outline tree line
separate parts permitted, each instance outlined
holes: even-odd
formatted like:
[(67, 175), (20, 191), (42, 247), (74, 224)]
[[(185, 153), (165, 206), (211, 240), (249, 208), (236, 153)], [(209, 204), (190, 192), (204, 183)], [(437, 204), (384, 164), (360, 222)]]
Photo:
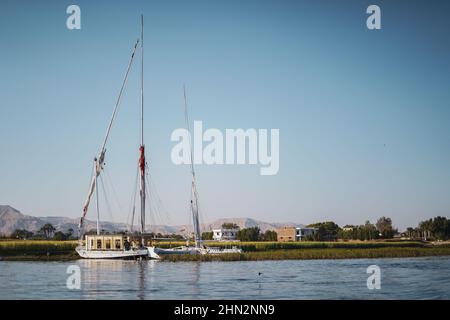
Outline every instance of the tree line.
[(422, 240), (450, 240), (450, 219), (439, 216), (420, 222), (416, 228), (408, 227), (404, 233), (399, 234), (398, 229), (394, 227), (391, 218), (382, 216), (374, 225), (368, 221), (361, 225), (347, 225), (341, 228), (335, 223), (331, 221), (317, 223), (307, 226), (318, 228), (318, 232), (313, 235), (306, 238), (306, 240), (334, 241), (339, 239), (344, 240), (365, 240), (390, 239), (397, 235), (411, 239)]
[(394, 237), (398, 233), (397, 229), (393, 227), (392, 220), (391, 218), (382, 216), (384, 217), (379, 218), (375, 224), (368, 221), (361, 225), (346, 225), (342, 228), (332, 221), (314, 223), (306, 226), (312, 228), (316, 228), (317, 230), (314, 234), (305, 236), (305, 240), (310, 241), (326, 241), (349, 240), (361, 240), (363, 241), (381, 239), (389, 239)]
[(65, 240), (69, 240), (74, 239), (74, 230), (71, 228), (65, 233), (61, 231), (56, 231), (56, 228), (52, 224), (48, 223), (40, 228), (36, 233), (29, 231), (25, 229), (17, 229), (11, 234), (11, 238), (18, 239), (38, 239), (36, 240), (44, 239)]
[(441, 216), (437, 216), (437, 217), (430, 219), (422, 221), (419, 224), (416, 228), (410, 227), (407, 228), (405, 233), (408, 237), (413, 238), (419, 238), (425, 240), (450, 240), (450, 219)]
[[(307, 226), (318, 230), (314, 234), (306, 236), (304, 240), (311, 241), (361, 240), (391, 239), (399, 232), (393, 225), (391, 218), (382, 216), (374, 225), (369, 220), (361, 225), (347, 225), (341, 228), (334, 221), (329, 221), (314, 223)], [(432, 240), (450, 240), (450, 219), (438, 215), (437, 217), (426, 220), (420, 222), (417, 227), (409, 227), (400, 235), (411, 239)], [(40, 239), (71, 240), (76, 239), (73, 229), (69, 228), (67, 232), (57, 231), (53, 224), (47, 223), (40, 228), (36, 233), (22, 229), (16, 229), (11, 236), (11, 238), (18, 239)], [(230, 229), (237, 229), (237, 240), (244, 241), (277, 241), (277, 231), (269, 230), (262, 232), (258, 226), (240, 229), (236, 224), (224, 223), (221, 228)], [(175, 234), (170, 234), (166, 235), (159, 233), (150, 233), (155, 238), (166, 238), (181, 241), (186, 239), (183, 236)], [(202, 240), (213, 240), (213, 231), (202, 233)], [(96, 230), (91, 230), (85, 234), (95, 234)]]
[[(27, 239), (34, 240), (51, 239), (59, 241), (70, 240), (74, 240), (78, 239), (72, 228), (68, 228), (67, 232), (57, 231), (55, 227), (52, 224), (48, 223), (41, 227), (38, 231), (34, 233), (25, 229), (17, 229), (13, 232), (9, 238), (18, 239)], [(157, 238), (172, 239), (175, 241), (182, 241), (186, 239), (183, 236), (178, 234), (170, 234), (154, 233), (152, 232), (147, 235), (153, 238)], [(83, 233), (86, 235), (93, 235), (97, 234), (97, 230), (93, 229)], [(127, 234), (127, 231), (118, 231), (112, 233), (116, 234)], [(102, 229), (101, 232), (103, 234), (110, 234), (110, 232)], [(133, 234), (138, 235), (138, 232), (133, 232)]]
[[(224, 224), (221, 228), (228, 229), (238, 229), (236, 239), (242, 241), (277, 241), (277, 235), (276, 231), (271, 230), (267, 230), (263, 233), (258, 226), (253, 227), (240, 229), (237, 225), (233, 224)], [(202, 232), (202, 240), (213, 240), (213, 231)]]

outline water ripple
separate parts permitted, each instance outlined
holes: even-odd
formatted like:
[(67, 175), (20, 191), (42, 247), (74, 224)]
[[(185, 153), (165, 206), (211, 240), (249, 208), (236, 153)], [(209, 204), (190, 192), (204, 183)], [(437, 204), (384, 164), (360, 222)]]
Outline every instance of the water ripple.
[[(169, 263), (153, 261), (107, 261), (79, 260), (75, 262), (14, 262), (0, 261), (0, 299), (450, 299), (450, 257), (431, 257), (427, 258), (337, 260), (303, 260), (240, 262), (191, 262)], [(81, 290), (70, 290), (66, 288), (67, 267), (73, 263), (81, 268)], [(366, 267), (375, 264), (381, 268), (381, 290), (368, 290)]]

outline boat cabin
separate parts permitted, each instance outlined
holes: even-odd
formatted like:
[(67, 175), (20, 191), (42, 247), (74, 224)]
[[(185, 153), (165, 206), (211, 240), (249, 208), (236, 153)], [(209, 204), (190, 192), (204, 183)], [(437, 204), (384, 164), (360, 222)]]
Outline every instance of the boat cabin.
[(153, 236), (148, 234), (136, 236), (138, 235), (109, 234), (103, 235), (85, 235), (85, 249), (89, 251), (104, 251), (106, 250), (121, 251), (140, 248), (142, 239), (143, 237), (145, 245), (151, 245), (152, 241), (151, 240)]
[(125, 241), (127, 241), (126, 237), (122, 235), (86, 235), (85, 240), (86, 250), (116, 250), (123, 251), (125, 246), (124, 245)]

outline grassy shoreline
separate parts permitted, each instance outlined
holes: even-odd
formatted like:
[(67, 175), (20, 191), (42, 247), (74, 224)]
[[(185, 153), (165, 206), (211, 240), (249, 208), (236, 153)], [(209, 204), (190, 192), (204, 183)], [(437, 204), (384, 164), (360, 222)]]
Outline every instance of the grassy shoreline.
[(162, 257), (162, 261), (174, 262), (183, 261), (252, 261), (275, 260), (309, 260), (328, 259), (332, 260), (341, 259), (385, 258), (398, 258), (415, 257), (438, 256), (450, 256), (450, 248), (383, 248), (361, 249), (343, 249), (339, 248), (323, 249), (309, 249), (279, 250), (263, 252), (250, 252), (238, 254), (210, 255), (167, 255)]
[[(209, 246), (222, 247), (228, 247), (236, 245), (242, 248), (245, 253), (237, 254), (211, 255), (170, 255), (162, 257), (162, 261), (174, 262), (181, 261), (246, 261), (279, 260), (340, 259), (383, 258), (394, 258), (436, 256), (445, 256), (450, 255), (450, 245), (442, 245), (434, 246), (429, 243), (417, 241), (400, 241), (396, 242), (382, 241), (373, 241), (371, 242), (296, 242), (292, 243), (264, 242), (220, 243), (208, 243)], [(74, 251), (78, 241), (59, 241), (5, 240), (0, 242), (0, 261), (68, 261), (80, 259)], [(157, 244), (162, 247), (171, 247), (178, 246), (185, 243), (172, 242)]]

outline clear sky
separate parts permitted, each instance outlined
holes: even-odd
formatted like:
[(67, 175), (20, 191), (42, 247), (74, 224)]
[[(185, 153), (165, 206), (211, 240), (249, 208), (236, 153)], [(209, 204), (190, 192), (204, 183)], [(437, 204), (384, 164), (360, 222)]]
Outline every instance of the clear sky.
[[(190, 222), (188, 207), (190, 182), (188, 166), (175, 166), (170, 159), (172, 130), (183, 126), (183, 82), (187, 85), (191, 120), (202, 120), (205, 128), (280, 128), (280, 170), (276, 176), (259, 176), (259, 166), (197, 166), (198, 185), (203, 216), (206, 221), (224, 217), (250, 217), (266, 221), (308, 223), (332, 219), (339, 224), (357, 224), (389, 215), (397, 227), (416, 226), (418, 221), (438, 215), (450, 216), (450, 36), (449, 3), (445, 1), (239, 1), (1, 1), (0, 5), (0, 204), (9, 204), (27, 214), (42, 216), (53, 215), (79, 217), (88, 186), (93, 160), (97, 153), (116, 99), (132, 46), (139, 35), (139, 14), (145, 15), (145, 137), (151, 175), (167, 214), (149, 221), (176, 224)], [(106, 163), (122, 209), (112, 199), (112, 217), (104, 216), (107, 220), (126, 221), (134, 186), (139, 138), (139, 68), (134, 68), (108, 146)], [(382, 30), (371, 31), (366, 28), (366, 7), (378, 3), (382, 13)], [(68, 30), (66, 9), (72, 3), (81, 7), (81, 30)], [(92, 210), (87, 218), (95, 218)]]

